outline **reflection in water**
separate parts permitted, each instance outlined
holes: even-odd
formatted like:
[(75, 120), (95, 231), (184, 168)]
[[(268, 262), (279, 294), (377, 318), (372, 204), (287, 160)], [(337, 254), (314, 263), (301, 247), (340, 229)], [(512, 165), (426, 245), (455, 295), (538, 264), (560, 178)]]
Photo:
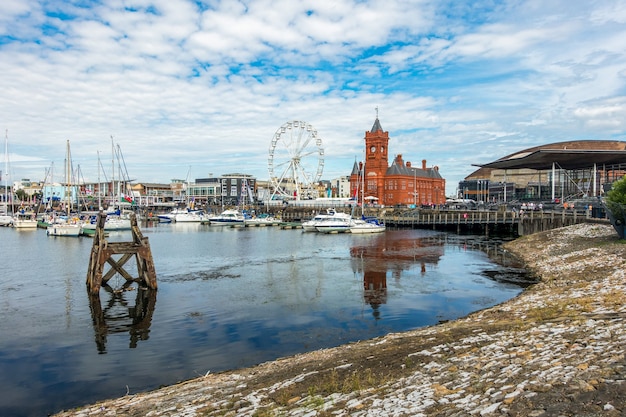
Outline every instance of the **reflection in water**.
[(99, 293), (93, 294), (88, 291), (89, 302), (95, 333), (95, 340), (99, 354), (106, 354), (107, 334), (130, 332), (130, 348), (136, 348), (138, 340), (148, 340), (151, 324), (156, 302), (156, 290), (141, 287), (136, 289), (135, 306), (129, 306), (126, 297), (129, 292), (135, 288), (128, 284), (118, 290), (113, 290), (109, 285), (103, 285), (109, 298), (104, 309), (101, 302)]
[(373, 315), (376, 320), (381, 319), (379, 307), (387, 302), (387, 272), (391, 271), (392, 276), (397, 282), (401, 277), (402, 271), (412, 268), (419, 263), (421, 274), (426, 274), (426, 264), (437, 264), (444, 253), (444, 241), (435, 237), (415, 238), (405, 236), (398, 234), (385, 234), (374, 235), (371, 240), (364, 241), (363, 245), (354, 246), (349, 249), (354, 273), (362, 274), (364, 287), (364, 301), (372, 307)]

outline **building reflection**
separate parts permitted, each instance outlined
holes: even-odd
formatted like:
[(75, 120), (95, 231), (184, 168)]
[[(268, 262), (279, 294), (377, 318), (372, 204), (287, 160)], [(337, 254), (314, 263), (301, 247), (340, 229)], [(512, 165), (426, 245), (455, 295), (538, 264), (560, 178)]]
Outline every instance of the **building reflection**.
[(387, 279), (388, 275), (398, 282), (402, 276), (403, 271), (414, 269), (417, 263), (420, 267), (420, 271), (423, 276), (426, 272), (429, 264), (436, 265), (444, 253), (445, 238), (437, 237), (414, 238), (400, 233), (385, 233), (367, 237), (362, 244), (353, 246), (350, 249), (353, 270), (357, 275), (362, 275), (364, 292), (364, 301), (372, 307), (372, 314), (376, 320), (381, 318), (380, 306), (387, 303)]
[[(136, 348), (139, 340), (148, 340), (152, 318), (156, 302), (156, 291), (148, 288), (136, 288), (130, 285), (126, 285), (119, 290), (115, 290), (107, 285), (101, 287), (105, 291), (106, 303), (102, 304), (99, 293), (95, 294), (88, 293), (95, 335), (95, 340), (98, 352), (102, 354), (106, 353), (107, 336), (111, 334), (128, 332), (130, 336), (129, 348)], [(135, 291), (135, 305), (130, 305), (127, 299)]]

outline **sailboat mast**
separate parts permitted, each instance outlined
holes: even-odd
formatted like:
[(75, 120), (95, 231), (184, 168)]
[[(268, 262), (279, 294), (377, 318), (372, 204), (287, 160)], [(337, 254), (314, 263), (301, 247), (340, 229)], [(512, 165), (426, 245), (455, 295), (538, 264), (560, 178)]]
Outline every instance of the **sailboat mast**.
[(71, 177), (70, 168), (70, 155), (69, 140), (67, 140), (66, 145), (66, 168), (65, 172), (66, 194), (66, 213), (69, 220), (71, 209), (70, 211), (71, 206), (70, 187), (69, 182), (70, 184), (70, 175)]
[(103, 210), (102, 209), (101, 197), (102, 193), (102, 187), (100, 175), (100, 170), (101, 166), (100, 161), (100, 153), (101, 152), (97, 151), (98, 169), (98, 175), (97, 173), (98, 179), (98, 203), (99, 211)]
[(365, 179), (365, 171), (366, 163), (364, 159), (364, 161), (362, 170), (361, 181), (361, 214), (363, 217), (364, 213), (364, 203), (365, 205), (364, 194), (365, 182), (364, 177)]
[(4, 180), (5, 186), (4, 199), (5, 215), (8, 215), (8, 185), (7, 181), (8, 171), (8, 129), (6, 129), (5, 134), (5, 149), (4, 153), (5, 157), (5, 163)]
[(117, 197), (115, 191), (116, 191), (115, 186), (115, 153), (113, 136), (111, 134), (111, 145), (112, 153), (111, 151), (112, 158), (111, 163), (112, 161), (112, 176), (111, 191), (112, 197), (111, 201), (112, 209), (115, 210), (115, 200)]

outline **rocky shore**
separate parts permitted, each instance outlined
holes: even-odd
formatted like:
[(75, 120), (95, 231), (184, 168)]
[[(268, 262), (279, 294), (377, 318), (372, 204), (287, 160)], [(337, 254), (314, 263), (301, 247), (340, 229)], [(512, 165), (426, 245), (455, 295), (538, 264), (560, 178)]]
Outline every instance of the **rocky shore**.
[(153, 391), (132, 395), (62, 412), (58, 416), (345, 416), (626, 416), (626, 245), (609, 225), (582, 224), (523, 237), (505, 245), (505, 249), (520, 257), (540, 281), (512, 300), (452, 322), (268, 362), (252, 368), (213, 374)]

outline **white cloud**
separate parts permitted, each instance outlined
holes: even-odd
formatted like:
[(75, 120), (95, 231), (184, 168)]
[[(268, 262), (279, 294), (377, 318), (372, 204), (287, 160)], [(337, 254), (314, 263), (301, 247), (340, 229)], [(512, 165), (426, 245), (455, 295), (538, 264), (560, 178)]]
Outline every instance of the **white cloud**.
[(66, 2), (6, 0), (0, 6), (0, 128), (8, 130), (14, 176), (38, 178), (52, 161), (62, 166), (65, 139), (71, 140), (73, 158), (87, 177), (96, 177), (97, 152), (110, 153), (110, 135), (120, 144), (131, 176), (150, 183), (185, 177), (190, 166), (197, 177), (246, 170), (264, 180), (267, 176), (267, 152), (273, 133), (287, 120), (304, 120), (316, 126), (326, 147), (325, 179), (347, 174), (362, 153), (364, 132), (371, 128), (378, 105), (382, 127), (390, 132), (390, 151), (413, 161), (428, 160), (429, 165), (438, 165), (448, 184), (448, 193), (454, 192), (456, 183), (475, 169), (471, 164), (482, 163), (533, 145), (566, 139), (624, 139), (626, 51), (626, 2), (612, 1), (595, 4), (563, 2), (515, 1), (470, 3), (401, 0), (273, 1), (217, 1), (155, 0), (111, 1), (82, 8)]

